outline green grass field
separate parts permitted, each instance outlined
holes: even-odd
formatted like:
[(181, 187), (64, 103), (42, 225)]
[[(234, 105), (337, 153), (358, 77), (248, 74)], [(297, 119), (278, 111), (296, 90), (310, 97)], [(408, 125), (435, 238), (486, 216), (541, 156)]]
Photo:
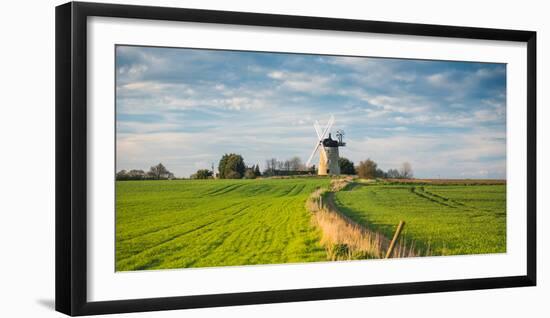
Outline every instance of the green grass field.
[(429, 246), (433, 255), (477, 254), (506, 252), (506, 185), (408, 185), (374, 184), (353, 186), (349, 190), (336, 193), (335, 200), (340, 210), (356, 221), (384, 234), (391, 238), (399, 221), (404, 220), (406, 224), (403, 236), (409, 242), (413, 241), (418, 248), (426, 250)]
[[(312, 215), (305, 207), (305, 201), (315, 189), (329, 186), (329, 178), (297, 178), (293, 179), (134, 181), (117, 181), (116, 246), (116, 271), (281, 263), (327, 261), (327, 252), (320, 242), (321, 232), (312, 221)], [(429, 246), (432, 255), (499, 253), (506, 251), (506, 185), (392, 184), (381, 183), (367, 184), (356, 183), (334, 195), (336, 205), (340, 211), (360, 223), (391, 238), (398, 222), (403, 219), (406, 223), (403, 237), (409, 242), (413, 242), (418, 249), (426, 251)]]
[(116, 188), (116, 271), (236, 265), (322, 261), (327, 260), (325, 250), (319, 245), (320, 233), (312, 224), (311, 216), (305, 208), (305, 200), (316, 188), (329, 186), (329, 179), (303, 179), (233, 180), (184, 180), (162, 181), (117, 181)]

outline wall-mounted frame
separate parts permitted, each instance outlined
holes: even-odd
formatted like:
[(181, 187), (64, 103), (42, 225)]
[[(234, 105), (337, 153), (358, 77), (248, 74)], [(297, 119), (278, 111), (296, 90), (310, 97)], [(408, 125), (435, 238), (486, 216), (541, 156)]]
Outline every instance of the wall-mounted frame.
[[(296, 16), (174, 8), (71, 2), (56, 8), (56, 310), (71, 315), (85, 315), (376, 296), (529, 286), (536, 285), (536, 32), (525, 31)], [(486, 119), (488, 132), (496, 126), (503, 134), (490, 137), (499, 145), (482, 160), (500, 160), (502, 176), (493, 178), (485, 170), (485, 179), (504, 179), (504, 184), (490, 182), (505, 199), (482, 198), (477, 201), (491, 203), (480, 208), (468, 206), (470, 213), (490, 213), (496, 203), (504, 206), (504, 214), (499, 209), (492, 218), (500, 218), (502, 248), (493, 254), (483, 249), (469, 253), (449, 251), (450, 247), (417, 257), (394, 260), (365, 260), (310, 262), (299, 258), (295, 261), (213, 261), (202, 266), (191, 266), (210, 256), (206, 254), (186, 263), (181, 255), (169, 255), (171, 262), (155, 259), (138, 260), (135, 256), (157, 243), (153, 237), (144, 240), (120, 235), (120, 229), (128, 226), (115, 211), (126, 211), (114, 193), (127, 190), (116, 185), (113, 166), (118, 167), (125, 154), (115, 147), (122, 142), (117, 137), (123, 84), (141, 88), (146, 81), (124, 82), (129, 69), (120, 69), (122, 61), (139, 55), (154, 59), (164, 54), (174, 55), (196, 54), (197, 50), (208, 51), (211, 57), (238, 54), (248, 67), (264, 67), (268, 64), (249, 64), (259, 53), (257, 61), (283, 60), (280, 72), (271, 71), (267, 85), (281, 85), (282, 76), (306, 76), (306, 82), (314, 82), (314, 75), (339, 77), (338, 69), (331, 69), (331, 74), (323, 74), (319, 69), (297, 75), (300, 67), (322, 62), (328, 67), (342, 61), (358, 63), (369, 57), (369, 64), (442, 61), (462, 64), (458, 69), (431, 75), (433, 84), (440, 84), (438, 92), (445, 90), (441, 76), (461, 74), (487, 75), (483, 62), (506, 70), (489, 87), (499, 84), (504, 102), (495, 106), (492, 100), (483, 99), (494, 108), (477, 110), (462, 118), (465, 122), (493, 111), (502, 117)], [(425, 174), (419, 195), (446, 208), (461, 209), (465, 204), (454, 197), (444, 197), (435, 189), (434, 171), (419, 169)], [(382, 186), (409, 186), (405, 180), (394, 180), (386, 174)], [(126, 245), (117, 242), (132, 240), (136, 254), (118, 255)], [(365, 105), (387, 111), (390, 107), (369, 99)], [(413, 67), (417, 77), (427, 78), (423, 65)], [(305, 83), (287, 82), (286, 88), (304, 88)], [(288, 61), (297, 57), (302, 59), (293, 70)], [(136, 50), (124, 57), (121, 47)], [(485, 183), (469, 176), (466, 183)], [(226, 73), (226, 62), (214, 65)], [(411, 85), (414, 79), (400, 78)], [(361, 227), (361, 218), (353, 220)], [(310, 101), (324, 101), (317, 96)], [(453, 254), (462, 256), (432, 257)], [(425, 70), (438, 68), (430, 64)], [(161, 231), (149, 228), (148, 233)]]

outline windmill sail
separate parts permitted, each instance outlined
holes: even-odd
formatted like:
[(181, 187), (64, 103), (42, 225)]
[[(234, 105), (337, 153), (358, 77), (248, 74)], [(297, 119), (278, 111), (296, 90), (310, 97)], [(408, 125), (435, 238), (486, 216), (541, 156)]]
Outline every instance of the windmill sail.
[(318, 137), (318, 140), (306, 164), (306, 167), (310, 167), (311, 161), (315, 155), (319, 148), (321, 148), (321, 150), (325, 155), (325, 156), (320, 155), (325, 158), (326, 158), (326, 156), (325, 150), (322, 144), (322, 142), (328, 132), (332, 126), (334, 122), (334, 117), (332, 114), (328, 122), (326, 128), (321, 131), (318, 121), (317, 120), (314, 124), (314, 128)]
[(316, 153), (319, 148), (320, 146), (321, 148), (321, 143), (317, 143), (306, 164), (306, 167), (310, 167), (311, 160), (312, 160)]

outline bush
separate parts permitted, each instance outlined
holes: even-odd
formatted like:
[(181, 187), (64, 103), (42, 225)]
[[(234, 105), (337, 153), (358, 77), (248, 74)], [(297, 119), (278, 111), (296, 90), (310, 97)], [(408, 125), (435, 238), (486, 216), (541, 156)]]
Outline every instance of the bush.
[(375, 177), (378, 178), (386, 178), (387, 176), (387, 175), (383, 170), (378, 168), (377, 170), (376, 168)]
[(129, 171), (123, 170), (122, 170), (117, 173), (116, 174), (116, 180), (143, 180), (148, 179), (148, 177), (146, 173), (142, 170), (133, 169)]
[(365, 160), (367, 161), (361, 161), (357, 169), (357, 174), (362, 178), (368, 179), (372, 179), (376, 178), (377, 164), (373, 161), (370, 159)]
[(338, 162), (340, 169), (341, 174), (353, 175), (356, 174), (354, 163), (348, 159), (343, 157), (338, 158)]
[(229, 173), (227, 173), (224, 175), (225, 179), (241, 179), (241, 175), (238, 172), (234, 171), (229, 171)]
[(256, 175), (253, 169), (248, 169), (245, 171), (244, 178), (247, 179), (255, 179), (256, 177)]
[(191, 175), (191, 179), (207, 179), (211, 178), (213, 174), (212, 171), (205, 169), (199, 169), (195, 174)]

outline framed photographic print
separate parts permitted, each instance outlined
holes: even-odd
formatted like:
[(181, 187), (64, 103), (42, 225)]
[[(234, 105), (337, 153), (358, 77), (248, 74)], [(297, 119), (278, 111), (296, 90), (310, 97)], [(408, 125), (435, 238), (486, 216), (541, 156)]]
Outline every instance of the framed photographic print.
[(84, 315), (465, 290), (536, 285), (536, 32), (189, 9), (72, 2), (56, 7), (56, 310), (71, 315)]

